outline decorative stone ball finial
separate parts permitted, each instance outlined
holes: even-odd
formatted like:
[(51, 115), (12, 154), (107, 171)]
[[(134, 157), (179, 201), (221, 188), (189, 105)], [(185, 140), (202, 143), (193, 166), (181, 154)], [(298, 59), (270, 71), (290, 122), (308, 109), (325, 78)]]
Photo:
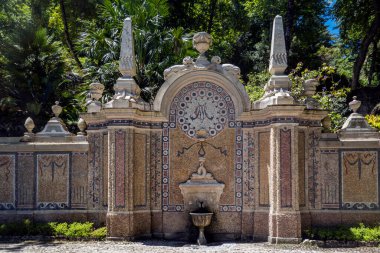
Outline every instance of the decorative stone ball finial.
[(83, 135), (85, 134), (84, 130), (85, 130), (87, 126), (85, 120), (83, 118), (79, 118), (78, 123), (77, 121), (77, 125), (80, 131), (78, 134), (79, 135)]
[(220, 64), (221, 62), (221, 58), (218, 56), (214, 56), (211, 58), (211, 62), (215, 64)]
[(353, 99), (349, 104), (350, 109), (354, 112), (352, 113), (356, 113), (358, 109), (359, 109), (361, 105), (361, 101), (357, 100), (357, 96), (353, 96)]
[(193, 38), (193, 47), (202, 55), (207, 51), (212, 44), (212, 40), (211, 35), (205, 32), (199, 32), (195, 34)]
[(186, 56), (183, 60), (183, 65), (188, 66), (194, 64), (194, 63), (193, 59), (189, 56)]
[(35, 124), (31, 117), (28, 117), (25, 122), (24, 125), (28, 132), (29, 133), (31, 134), (33, 129), (35, 128)]
[(61, 113), (63, 108), (60, 106), (59, 105), (59, 101), (57, 101), (54, 103), (56, 104), (51, 107), (54, 114), (57, 119)]

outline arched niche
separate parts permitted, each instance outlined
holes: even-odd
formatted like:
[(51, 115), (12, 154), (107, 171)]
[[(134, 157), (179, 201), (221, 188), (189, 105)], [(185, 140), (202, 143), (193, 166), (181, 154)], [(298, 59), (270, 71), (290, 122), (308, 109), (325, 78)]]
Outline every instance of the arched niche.
[(166, 117), (168, 117), (172, 101), (175, 96), (182, 88), (191, 83), (201, 81), (210, 82), (220, 86), (230, 95), (235, 106), (236, 114), (237, 118), (242, 112), (246, 112), (250, 110), (250, 103), (249, 98), (247, 94), (243, 85), (237, 80), (234, 82), (224, 75), (220, 73), (214, 71), (206, 70), (196, 70), (198, 71), (193, 71), (176, 78), (171, 78), (166, 81), (162, 86), (158, 92), (154, 101), (153, 109), (162, 113)]

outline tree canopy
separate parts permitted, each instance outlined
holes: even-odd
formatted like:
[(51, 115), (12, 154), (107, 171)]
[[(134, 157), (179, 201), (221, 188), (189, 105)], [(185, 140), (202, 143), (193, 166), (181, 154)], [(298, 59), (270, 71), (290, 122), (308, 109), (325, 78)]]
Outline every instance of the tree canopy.
[[(378, 88), (380, 77), (379, 45), (380, 35), (380, 2), (376, 0), (361, 1), (351, 0), (336, 0), (334, 4), (325, 0), (138, 0), (3, 0), (0, 6), (0, 102), (0, 135), (20, 135), (24, 131), (22, 125), (27, 116), (32, 116), (39, 128), (48, 120), (53, 102), (58, 99), (64, 107), (63, 119), (73, 127), (79, 113), (83, 111), (88, 85), (92, 82), (101, 82), (107, 88), (103, 100), (108, 101), (113, 94), (112, 85), (120, 75), (118, 71), (119, 45), (123, 19), (128, 16), (132, 16), (138, 73), (135, 79), (143, 91), (142, 95), (148, 102), (152, 100), (163, 81), (164, 68), (180, 63), (185, 56), (197, 56), (191, 44), (192, 34), (205, 30), (213, 36), (213, 45), (208, 54), (221, 56), (223, 62), (229, 62), (241, 68), (242, 78), (252, 99), (258, 98), (268, 76), (271, 27), (275, 15), (283, 16), (289, 66), (287, 72), (299, 76), (312, 74), (321, 81), (320, 90), (335, 91), (342, 88), (361, 90), (364, 86)], [(327, 19), (335, 19), (340, 32), (338, 37), (331, 35), (325, 24)], [(337, 114), (346, 112), (342, 109)]]

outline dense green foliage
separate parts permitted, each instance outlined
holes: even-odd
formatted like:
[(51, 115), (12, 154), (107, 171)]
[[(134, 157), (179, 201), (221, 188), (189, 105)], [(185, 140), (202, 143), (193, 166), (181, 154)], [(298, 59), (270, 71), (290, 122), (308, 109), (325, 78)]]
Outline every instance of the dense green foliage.
[(310, 230), (304, 231), (304, 237), (309, 239), (326, 240), (352, 241), (376, 242), (379, 243), (380, 241), (380, 226), (367, 226), (362, 223), (358, 224), (360, 225), (349, 227), (317, 227)]
[(29, 220), (30, 219), (26, 219), (21, 222), (12, 223), (0, 224), (0, 236), (32, 236), (36, 235), (49, 236), (53, 236), (61, 238), (74, 239), (105, 239), (106, 235), (106, 228), (102, 227), (95, 229), (94, 224), (89, 222), (81, 223), (77, 222), (69, 223), (59, 223), (55, 222), (43, 223), (34, 223)]
[[(289, 67), (287, 72), (292, 74), (295, 96), (301, 96), (300, 83), (304, 78), (317, 77), (320, 82), (318, 98), (325, 109), (332, 109), (333, 127), (337, 130), (347, 113), (346, 98), (350, 87), (355, 89), (365, 86), (378, 86), (380, 70), (379, 58), (380, 20), (377, 1), (338, 0), (329, 8), (330, 1), (325, 0), (163, 0), (3, 0), (0, 6), (0, 96), (0, 136), (21, 135), (24, 130), (22, 126), (26, 117), (31, 116), (37, 125), (35, 131), (39, 131), (51, 115), (50, 106), (58, 99), (64, 108), (62, 118), (74, 130), (78, 114), (84, 110), (84, 104), (89, 84), (95, 81), (103, 83), (107, 87), (102, 101), (108, 101), (113, 93), (112, 86), (120, 75), (118, 71), (119, 44), (123, 19), (130, 15), (133, 20), (137, 66), (136, 80), (142, 89), (142, 97), (151, 102), (163, 81), (163, 70), (172, 65), (181, 63), (184, 56), (197, 56), (191, 45), (191, 38), (194, 33), (203, 30), (209, 32), (213, 38), (213, 46), (208, 52), (210, 56), (219, 55), (223, 62), (229, 62), (241, 68), (242, 78), (251, 99), (256, 100), (261, 97), (264, 85), (269, 76), (267, 72), (270, 46), (271, 24), (276, 14), (283, 15), (286, 45), (289, 57)], [(339, 36), (335, 39), (328, 31), (325, 24), (327, 17), (337, 19), (340, 30)]]

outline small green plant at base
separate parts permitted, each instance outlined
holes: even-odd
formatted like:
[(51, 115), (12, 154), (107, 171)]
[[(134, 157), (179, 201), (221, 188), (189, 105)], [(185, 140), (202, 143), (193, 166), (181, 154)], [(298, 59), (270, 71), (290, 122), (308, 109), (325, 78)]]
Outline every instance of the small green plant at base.
[(95, 229), (95, 230), (91, 232), (91, 238), (100, 239), (105, 239), (107, 234), (107, 230), (106, 227), (100, 227), (102, 228)]
[(304, 237), (306, 238), (326, 241), (327, 240), (350, 241), (356, 241), (373, 242), (380, 243), (380, 225), (374, 226), (367, 226), (361, 223), (356, 226), (350, 227), (345, 226), (335, 227), (317, 227), (304, 231)]
[(20, 222), (10, 223), (4, 224), (0, 224), (0, 236), (31, 236), (35, 235), (52, 236), (61, 237), (71, 239), (80, 239), (84, 238), (93, 239), (103, 239), (106, 237), (107, 231), (105, 227), (101, 227), (96, 229), (94, 228), (93, 223), (89, 222), (79, 223), (81, 222), (65, 223), (67, 222), (61, 223), (54, 222), (44, 223), (34, 223), (27, 219)]
[(71, 224), (68, 227), (67, 233), (65, 235), (70, 238), (83, 238), (90, 237), (90, 235), (93, 230), (93, 223), (88, 222), (82, 223), (75, 222)]

